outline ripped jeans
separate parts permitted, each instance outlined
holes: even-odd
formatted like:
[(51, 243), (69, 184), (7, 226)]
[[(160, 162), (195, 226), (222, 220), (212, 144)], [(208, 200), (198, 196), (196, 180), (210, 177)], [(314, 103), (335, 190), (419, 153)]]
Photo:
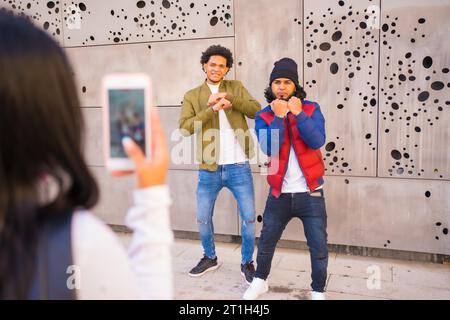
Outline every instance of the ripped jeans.
[(212, 258), (216, 258), (214, 239), (214, 233), (213, 216), (214, 206), (218, 193), (223, 187), (227, 187), (232, 193), (237, 201), (240, 216), (242, 222), (241, 226), (242, 246), (241, 252), (242, 258), (241, 262), (246, 263), (252, 261), (253, 257), (255, 236), (255, 201), (253, 181), (251, 170), (248, 162), (224, 165), (219, 165), (216, 171), (199, 170), (197, 193), (197, 223), (204, 252), (207, 257)]

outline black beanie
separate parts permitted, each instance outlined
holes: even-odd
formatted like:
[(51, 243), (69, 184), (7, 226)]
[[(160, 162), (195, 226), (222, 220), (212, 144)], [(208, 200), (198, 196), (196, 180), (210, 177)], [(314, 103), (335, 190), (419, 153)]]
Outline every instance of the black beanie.
[(283, 58), (274, 63), (274, 67), (270, 75), (270, 81), (269, 85), (271, 85), (274, 80), (278, 78), (287, 78), (293, 81), (297, 88), (299, 87), (299, 84), (297, 68), (297, 63), (293, 60), (289, 58)]

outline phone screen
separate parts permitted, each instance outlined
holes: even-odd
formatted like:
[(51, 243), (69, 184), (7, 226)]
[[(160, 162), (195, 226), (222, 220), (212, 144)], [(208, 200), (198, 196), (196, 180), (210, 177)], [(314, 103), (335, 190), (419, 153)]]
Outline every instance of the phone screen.
[(144, 89), (108, 89), (110, 141), (110, 158), (126, 158), (127, 156), (122, 145), (122, 140), (124, 137), (128, 137), (134, 140), (141, 148), (144, 153), (146, 152), (145, 129), (145, 93)]

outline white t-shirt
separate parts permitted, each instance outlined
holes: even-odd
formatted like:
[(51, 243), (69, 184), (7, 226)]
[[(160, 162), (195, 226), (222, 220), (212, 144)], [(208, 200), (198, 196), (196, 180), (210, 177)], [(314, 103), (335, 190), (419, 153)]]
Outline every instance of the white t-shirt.
[[(224, 110), (220, 110), (219, 112), (220, 144), (220, 151), (218, 164), (221, 165), (243, 162), (247, 160), (246, 156), (235, 135), (234, 131), (231, 126), (227, 118), (226, 114)], [(218, 93), (220, 84), (214, 85), (207, 83), (207, 84), (210, 89), (212, 94)]]
[(308, 192), (309, 190), (304, 176), (299, 165), (293, 146), (291, 145), (289, 156), (288, 166), (283, 182), (281, 192), (285, 193)]

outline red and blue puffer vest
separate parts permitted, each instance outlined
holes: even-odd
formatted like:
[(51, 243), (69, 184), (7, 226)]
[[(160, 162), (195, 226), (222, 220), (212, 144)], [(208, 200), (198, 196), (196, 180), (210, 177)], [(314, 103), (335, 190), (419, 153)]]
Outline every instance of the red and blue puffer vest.
[[(271, 187), (271, 192), (273, 196), (278, 198), (280, 196), (282, 185), (287, 168), (289, 159), (289, 154), (291, 146), (291, 140), (289, 136), (290, 131), (293, 142), (293, 147), (294, 151), (309, 188), (312, 191), (321, 185), (323, 181), (322, 178), (324, 174), (324, 165), (320, 149), (315, 150), (307, 146), (302, 139), (297, 126), (297, 119), (290, 111), (283, 122), (285, 128), (284, 133), (284, 140), (277, 155), (271, 155), (269, 163), (269, 174), (267, 178), (268, 183)], [(276, 115), (270, 110), (259, 114), (268, 126), (273, 120)], [(302, 107), (307, 116), (311, 117), (314, 112), (314, 104), (304, 104)], [(278, 168), (275, 173), (273, 168)]]

